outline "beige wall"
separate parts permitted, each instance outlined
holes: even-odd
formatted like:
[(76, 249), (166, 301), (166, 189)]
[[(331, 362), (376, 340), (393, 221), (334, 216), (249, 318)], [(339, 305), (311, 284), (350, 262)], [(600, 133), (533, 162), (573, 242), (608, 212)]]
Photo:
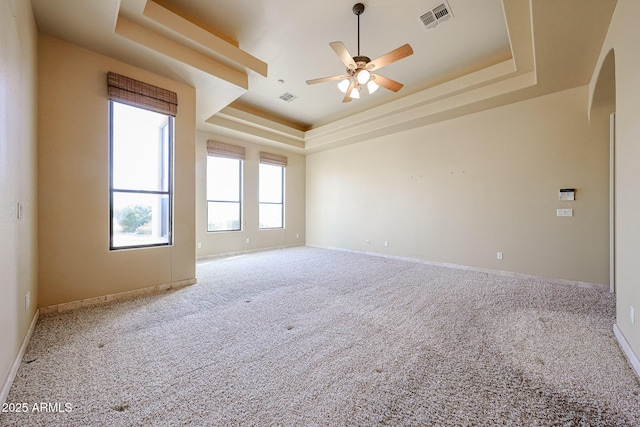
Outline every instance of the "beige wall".
[[(195, 279), (195, 169), (195, 92), (192, 88), (42, 34), (39, 40), (39, 230), (39, 303), (41, 307), (158, 285)], [(132, 250), (109, 251), (108, 159), (109, 121), (106, 74), (109, 70), (177, 92), (179, 105), (175, 125), (174, 242), (172, 246)]]
[[(305, 244), (305, 159), (303, 155), (276, 148), (257, 145), (249, 142), (236, 140), (206, 132), (197, 132), (197, 147), (196, 222), (197, 226), (196, 235), (197, 241), (202, 247), (197, 249), (197, 257), (204, 257), (262, 249)], [(243, 163), (243, 231), (225, 232), (207, 232), (206, 175), (206, 147), (208, 139), (246, 147), (246, 159)], [(285, 174), (285, 229), (258, 230), (258, 185), (259, 155), (260, 150), (287, 156), (288, 162)]]
[[(587, 123), (588, 88), (585, 86), (518, 103), (316, 154), (307, 156), (307, 243), (394, 255), (600, 284), (608, 284), (608, 153), (609, 147), (608, 118)], [(560, 202), (558, 193), (560, 188), (577, 188), (576, 202)], [(556, 217), (557, 208), (574, 208), (574, 217)], [(503, 261), (495, 258), (499, 250), (504, 256)]]
[[(619, 0), (601, 53), (599, 63), (603, 61), (613, 48), (615, 53), (616, 119), (616, 263), (617, 325), (631, 347), (636, 356), (640, 359), (640, 272), (638, 268), (640, 264), (640, 176), (640, 51), (637, 44), (640, 39), (640, 3), (636, 0)], [(630, 322), (630, 307), (635, 307), (635, 325)]]
[[(37, 291), (37, 138), (37, 31), (29, 0), (6, 0), (0, 2), (0, 203), (0, 234), (2, 241), (0, 248), (0, 386), (5, 386), (10, 370), (36, 310), (38, 296)], [(17, 203), (23, 204), (21, 220), (17, 218)], [(24, 304), (26, 293), (30, 293), (31, 302), (28, 307)]]

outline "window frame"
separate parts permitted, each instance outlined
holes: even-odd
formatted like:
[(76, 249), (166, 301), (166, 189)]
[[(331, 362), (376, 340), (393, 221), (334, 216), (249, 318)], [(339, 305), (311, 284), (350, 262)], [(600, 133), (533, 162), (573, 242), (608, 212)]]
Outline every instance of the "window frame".
[[(259, 169), (263, 166), (263, 165), (267, 166), (276, 167), (280, 168), (281, 175), (280, 176), (280, 180), (281, 190), (280, 188), (281, 202), (260, 202), (260, 191), (258, 191), (258, 230), (274, 230), (285, 229), (285, 171), (286, 167), (282, 165), (273, 164), (261, 162), (259, 165)], [(281, 226), (276, 227), (262, 227), (260, 219), (260, 207), (263, 205), (280, 205)], [(260, 171), (258, 179), (261, 180)], [(260, 183), (258, 187), (260, 190)]]
[[(238, 232), (243, 230), (243, 176), (244, 160), (241, 158), (236, 158), (211, 154), (207, 154), (206, 182), (208, 187), (209, 176), (208, 157), (216, 157), (221, 159), (232, 160), (239, 162), (238, 167), (238, 201), (220, 200), (212, 200), (208, 198), (208, 188), (206, 188), (207, 195), (206, 199), (207, 207), (207, 233), (234, 232)], [(210, 230), (209, 227), (209, 215), (210, 203), (237, 203), (239, 212), (239, 223), (237, 229), (232, 229)]]
[[(173, 204), (174, 182), (175, 117), (169, 114), (162, 112), (158, 112), (141, 106), (133, 105), (111, 99), (109, 101), (109, 251), (152, 248), (154, 247), (173, 246), (173, 215), (174, 208)], [(167, 187), (167, 191), (155, 190), (118, 189), (114, 187), (114, 134), (113, 130), (114, 120), (114, 102), (134, 108), (138, 108), (167, 116), (167, 121), (160, 132), (164, 135), (166, 130), (167, 140), (167, 148), (166, 152), (168, 157), (161, 160), (162, 167), (163, 179), (166, 171)], [(166, 195), (168, 199), (167, 226), (167, 241), (165, 242), (136, 245), (114, 246), (114, 193), (129, 194), (139, 194)]]

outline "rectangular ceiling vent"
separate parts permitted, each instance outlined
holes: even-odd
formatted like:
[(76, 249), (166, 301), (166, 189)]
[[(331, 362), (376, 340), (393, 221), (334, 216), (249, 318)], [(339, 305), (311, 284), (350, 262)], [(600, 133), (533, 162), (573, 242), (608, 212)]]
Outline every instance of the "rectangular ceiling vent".
[(421, 15), (419, 19), (422, 24), (425, 31), (429, 31), (437, 26), (441, 23), (454, 17), (450, 7), (446, 1), (444, 1), (432, 9)]
[(287, 92), (280, 96), (279, 98), (285, 101), (286, 102), (291, 102), (297, 98), (296, 96)]

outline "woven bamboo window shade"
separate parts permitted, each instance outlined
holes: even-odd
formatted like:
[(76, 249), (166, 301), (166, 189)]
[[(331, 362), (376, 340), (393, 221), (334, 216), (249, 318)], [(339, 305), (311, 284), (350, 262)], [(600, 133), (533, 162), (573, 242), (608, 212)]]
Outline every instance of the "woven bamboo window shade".
[(207, 140), (207, 149), (208, 155), (229, 158), (234, 159), (245, 160), (245, 148), (243, 147), (210, 140)]
[(278, 166), (287, 167), (287, 157), (285, 156), (264, 152), (260, 152), (260, 163)]
[(109, 100), (115, 101), (175, 117), (177, 113), (177, 93), (133, 79), (110, 71), (107, 76)]

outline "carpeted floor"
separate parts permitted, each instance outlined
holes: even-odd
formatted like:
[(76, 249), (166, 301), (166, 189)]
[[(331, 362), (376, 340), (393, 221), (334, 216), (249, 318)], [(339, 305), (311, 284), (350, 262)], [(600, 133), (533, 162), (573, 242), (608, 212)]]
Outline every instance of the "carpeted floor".
[[(363, 426), (500, 425), (523, 426), (640, 426), (640, 384), (620, 350), (612, 333), (615, 311), (614, 296), (595, 290), (431, 266), (398, 260), (306, 247), (299, 247), (202, 262), (198, 267), (199, 284), (165, 294), (41, 317), (6, 402), (27, 404), (28, 412), (0, 414), (0, 425), (85, 426), (217, 425), (222, 426)], [(48, 410), (33, 410), (42, 401)]]

